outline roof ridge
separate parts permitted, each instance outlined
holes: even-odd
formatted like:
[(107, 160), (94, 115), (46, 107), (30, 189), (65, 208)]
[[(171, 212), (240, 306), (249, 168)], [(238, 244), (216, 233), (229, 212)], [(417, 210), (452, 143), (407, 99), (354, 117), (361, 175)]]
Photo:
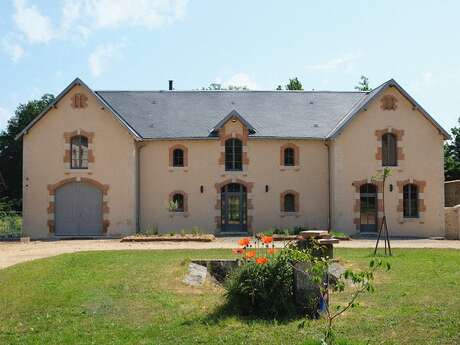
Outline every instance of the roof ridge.
[(363, 94), (367, 94), (367, 91), (346, 91), (340, 90), (336, 91), (330, 90), (290, 90), (292, 91), (286, 90), (241, 90), (237, 91), (233, 90), (95, 90), (96, 93), (102, 92), (101, 93), (133, 92), (144, 93), (152, 92), (159, 93), (281, 93), (288, 94), (301, 93), (299, 94), (306, 93), (342, 93)]

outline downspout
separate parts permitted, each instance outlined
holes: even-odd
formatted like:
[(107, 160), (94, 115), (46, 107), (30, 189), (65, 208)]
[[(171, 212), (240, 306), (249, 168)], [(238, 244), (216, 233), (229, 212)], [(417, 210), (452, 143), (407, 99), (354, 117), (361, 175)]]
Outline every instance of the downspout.
[(141, 148), (145, 145), (144, 143), (139, 141), (135, 141), (135, 205), (136, 227), (136, 233), (140, 233), (141, 229), (140, 228), (140, 205), (141, 201), (140, 194), (140, 182), (141, 184), (140, 177), (140, 152)]
[(326, 230), (331, 231), (331, 218), (332, 206), (331, 195), (332, 191), (331, 184), (331, 160), (330, 145), (330, 141), (326, 139), (325, 144), (327, 148), (327, 160), (328, 180), (328, 226)]

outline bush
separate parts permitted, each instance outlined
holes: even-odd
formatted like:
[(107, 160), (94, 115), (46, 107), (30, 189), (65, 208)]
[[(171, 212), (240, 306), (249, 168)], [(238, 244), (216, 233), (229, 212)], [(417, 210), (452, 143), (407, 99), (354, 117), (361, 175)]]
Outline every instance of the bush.
[(294, 285), (294, 273), (292, 264), (287, 254), (282, 252), (274, 257), (266, 263), (261, 265), (253, 261), (246, 262), (241, 266), (233, 271), (225, 283), (227, 303), (229, 308), (242, 315), (247, 315), (256, 316), (264, 318), (282, 318), (291, 315), (295, 312)]

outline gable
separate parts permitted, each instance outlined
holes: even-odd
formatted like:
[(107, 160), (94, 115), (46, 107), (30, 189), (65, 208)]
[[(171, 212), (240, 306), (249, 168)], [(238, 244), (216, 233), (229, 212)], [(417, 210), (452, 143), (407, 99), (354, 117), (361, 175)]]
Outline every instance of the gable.
[[(378, 102), (379, 106), (374, 110), (393, 111), (398, 111), (398, 102), (415, 111), (426, 119), (446, 140), (450, 138), (449, 133), (442, 128), (409, 94), (395, 81), (391, 79), (370, 92), (351, 109), (346, 116), (342, 118), (334, 129), (329, 133), (328, 137), (332, 139), (336, 137), (360, 114), (366, 112), (374, 105)], [(395, 101), (395, 105), (391, 103)]]
[(141, 138), (137, 132), (118, 114), (103, 100), (78, 78), (76, 78), (73, 82), (66, 87), (45, 110), (41, 113), (22, 130), (14, 139), (18, 140), (30, 130), (51, 111), (54, 109), (58, 109), (64, 102), (68, 102), (67, 105), (74, 109), (80, 109), (84, 110), (88, 105), (88, 101), (90, 97), (94, 99), (101, 108), (101, 109), (106, 110), (124, 127), (128, 130), (130, 134), (134, 136), (136, 139), (141, 140)]

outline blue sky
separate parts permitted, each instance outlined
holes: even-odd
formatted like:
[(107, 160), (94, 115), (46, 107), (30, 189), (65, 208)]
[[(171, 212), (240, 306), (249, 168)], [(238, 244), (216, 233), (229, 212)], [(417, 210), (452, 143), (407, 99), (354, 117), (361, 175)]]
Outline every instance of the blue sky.
[(460, 1), (302, 1), (234, 0), (230, 1), (192, 0), (71, 0), (67, 1), (4, 0), (0, 2), (0, 70), (3, 81), (0, 85), (0, 129), (5, 127), (7, 119), (19, 103), (39, 97), (45, 92), (57, 94), (78, 75), (93, 89), (155, 90), (167, 88), (167, 79), (174, 79), (176, 89), (196, 89), (214, 82), (247, 86), (252, 89), (272, 89), (297, 75), (307, 90), (352, 90), (362, 73), (367, 75), (373, 87), (391, 78), (395, 79), (448, 130), (455, 125), (460, 114), (460, 43)]

